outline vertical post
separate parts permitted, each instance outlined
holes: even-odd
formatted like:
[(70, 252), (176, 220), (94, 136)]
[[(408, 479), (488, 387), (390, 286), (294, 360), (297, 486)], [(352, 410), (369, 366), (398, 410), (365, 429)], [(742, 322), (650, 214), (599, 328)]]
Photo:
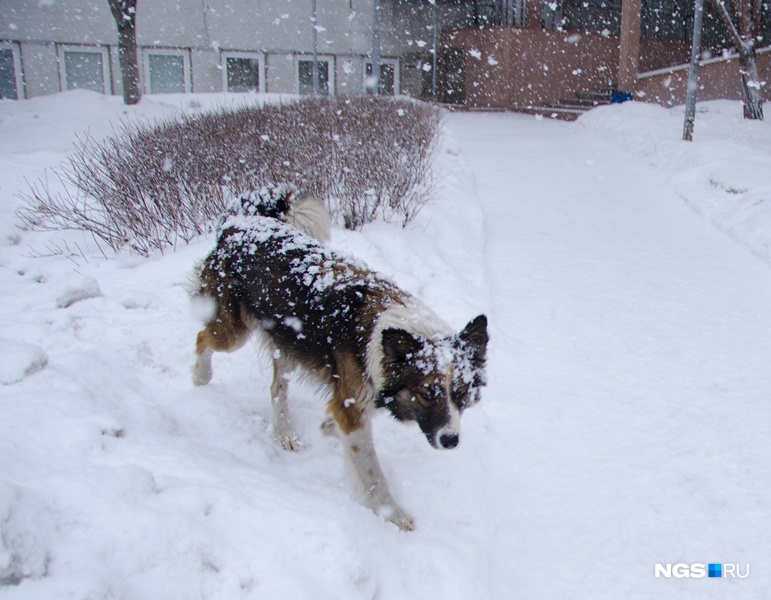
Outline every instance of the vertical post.
[(318, 55), (318, 41), (317, 36), (318, 32), (317, 25), (317, 7), (316, 0), (312, 0), (311, 9), (312, 35), (312, 51), (313, 55), (312, 66), (312, 86), (313, 96), (318, 95), (320, 91), (318, 67), (319, 66)]
[(637, 86), (637, 78), (639, 70), (640, 37), (641, 33), (641, 0), (622, 0), (622, 7), (620, 37), (620, 47), (618, 73), (618, 87), (620, 92), (635, 93)]
[(699, 66), (699, 62), (701, 51), (701, 41), (703, 9), (703, 0), (695, 0), (694, 18), (690, 64), (686, 96), (685, 117), (683, 135), (683, 141), (692, 141), (695, 121), (695, 112), (698, 88)]
[(433, 6), (433, 16), (432, 29), (433, 35), (432, 79), (432, 99), (437, 102), (437, 69), (438, 61), (437, 57), (438, 51), (438, 24), (437, 5), (436, 0), (430, 0)]
[(380, 9), (380, 4), (379, 0), (373, 0), (373, 23), (372, 46), (371, 58), (372, 66), (372, 78), (369, 82), (374, 81), (374, 86), (370, 82), (371, 88), (370, 92), (374, 95), (379, 95), (380, 81), (381, 52)]

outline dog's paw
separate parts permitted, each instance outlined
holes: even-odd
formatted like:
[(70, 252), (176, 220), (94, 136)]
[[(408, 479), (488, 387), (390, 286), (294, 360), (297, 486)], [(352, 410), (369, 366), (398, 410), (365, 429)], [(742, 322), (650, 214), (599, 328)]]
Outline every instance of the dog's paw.
[(193, 385), (198, 386), (205, 385), (211, 381), (212, 373), (212, 369), (199, 369), (197, 365), (193, 369)]
[(196, 363), (192, 370), (192, 381), (195, 386), (202, 386), (207, 384), (211, 381), (213, 373), (211, 366), (204, 363)]
[(323, 435), (330, 437), (337, 437), (338, 433), (337, 426), (333, 417), (330, 416), (325, 419), (321, 425), (321, 430)]
[(292, 430), (286, 430), (274, 433), (274, 438), (279, 446), (288, 451), (298, 451), (301, 449), (302, 445), (296, 433)]
[(388, 521), (396, 525), (401, 530), (407, 532), (415, 530), (415, 521), (411, 516), (399, 507), (395, 505), (388, 505), (386, 506), (382, 506), (377, 512)]

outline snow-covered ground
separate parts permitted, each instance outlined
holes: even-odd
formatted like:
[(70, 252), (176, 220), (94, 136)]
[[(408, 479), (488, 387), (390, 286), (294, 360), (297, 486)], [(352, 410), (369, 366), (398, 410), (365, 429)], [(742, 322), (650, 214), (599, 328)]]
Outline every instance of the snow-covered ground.
[[(438, 166), (443, 174), (437, 197), (406, 230), (375, 222), (360, 232), (333, 231), (332, 247), (368, 263), (417, 295), (456, 327), (484, 311), (492, 324), (488, 381), (482, 402), (464, 415), (464, 442), (453, 452), (435, 452), (416, 428), (396, 424), (383, 414), (376, 422), (376, 444), (393, 493), (418, 522), (416, 532), (403, 533), (365, 509), (336, 441), (320, 434), (325, 400), (299, 382), (290, 392), (295, 420), (305, 445), (299, 453), (285, 453), (271, 442), (267, 363), (255, 347), (216, 357), (213, 383), (197, 389), (189, 382), (194, 338), (199, 327), (185, 292), (191, 267), (213, 244), (206, 238), (160, 257), (103, 257), (93, 241), (79, 233), (26, 233), (15, 228), (16, 193), (63, 159), (78, 135), (106, 136), (122, 118), (149, 119), (230, 102), (223, 96), (146, 97), (138, 107), (125, 108), (118, 98), (73, 92), (21, 102), (0, 101), (0, 598), (117, 600), (254, 598), (367, 599), (765, 598), (770, 587), (771, 507), (771, 125), (742, 121), (740, 104), (720, 101), (699, 105), (694, 144), (680, 142), (683, 111), (633, 103), (597, 109), (573, 124), (510, 114), (447, 114)], [(734, 563), (752, 568), (748, 579), (654, 578), (655, 563)]]

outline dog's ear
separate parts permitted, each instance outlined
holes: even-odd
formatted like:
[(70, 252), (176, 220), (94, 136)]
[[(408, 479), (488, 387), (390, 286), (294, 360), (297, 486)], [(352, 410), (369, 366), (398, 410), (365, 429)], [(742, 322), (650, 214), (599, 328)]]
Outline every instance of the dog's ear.
[(478, 364), (484, 362), (486, 355), (486, 350), (489, 338), (487, 331), (487, 320), (486, 316), (482, 314), (470, 321), (458, 336), (464, 346), (471, 351), (474, 362)]
[(404, 363), (410, 355), (414, 354), (420, 350), (421, 342), (414, 336), (405, 330), (392, 328), (390, 329), (385, 329), (382, 333), (383, 360), (385, 365), (395, 365)]
[(483, 314), (471, 320), (459, 334), (460, 339), (464, 341), (468, 344), (482, 348), (486, 347), (489, 338), (487, 331), (487, 317)]

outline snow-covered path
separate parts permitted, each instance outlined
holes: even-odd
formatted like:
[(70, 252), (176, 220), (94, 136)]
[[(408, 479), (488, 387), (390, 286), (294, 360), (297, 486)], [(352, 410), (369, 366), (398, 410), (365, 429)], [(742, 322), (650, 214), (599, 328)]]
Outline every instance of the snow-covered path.
[[(771, 583), (765, 564), (771, 553), (767, 530), (771, 509), (767, 492), (771, 469), (771, 275), (768, 266), (696, 215), (658, 179), (662, 176), (615, 146), (589, 135), (582, 126), (513, 115), (453, 114), (447, 121), (475, 175), (477, 195), (485, 212), (486, 254), (491, 289), (493, 342), (490, 361), (490, 451), (496, 503), (508, 510), (495, 518), (492, 578), (497, 597), (545, 598), (728, 597), (760, 597)], [(755, 568), (747, 581), (654, 579), (654, 563), (749, 563)]]

